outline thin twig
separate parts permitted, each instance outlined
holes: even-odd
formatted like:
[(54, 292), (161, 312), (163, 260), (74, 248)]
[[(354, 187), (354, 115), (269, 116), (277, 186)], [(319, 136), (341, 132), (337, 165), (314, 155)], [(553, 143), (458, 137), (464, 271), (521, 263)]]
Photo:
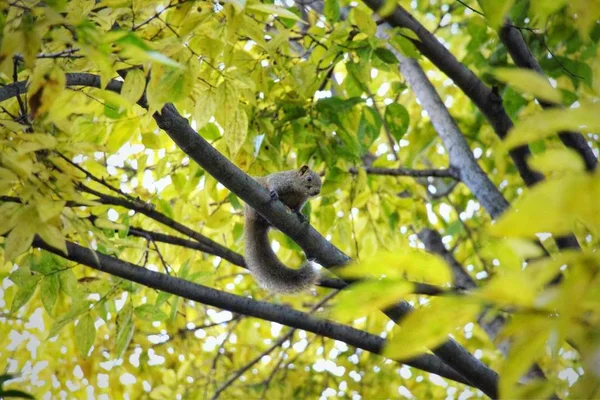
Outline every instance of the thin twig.
[[(290, 329), (287, 333), (282, 336), (270, 347), (237, 371), (226, 381), (218, 388), (211, 398), (211, 400), (216, 400), (225, 389), (226, 389), (256, 363), (260, 361), (262, 358), (270, 353), (292, 337), (296, 329)], [(331, 292), (311, 308), (309, 314), (313, 313), (337, 294), (339, 290)]]

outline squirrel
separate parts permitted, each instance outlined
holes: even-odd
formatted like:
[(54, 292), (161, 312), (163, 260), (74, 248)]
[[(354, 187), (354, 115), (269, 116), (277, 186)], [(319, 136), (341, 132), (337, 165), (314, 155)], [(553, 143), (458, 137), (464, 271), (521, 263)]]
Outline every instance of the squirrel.
[[(260, 286), (272, 292), (287, 293), (293, 293), (302, 291), (312, 286), (319, 279), (319, 274), (308, 260), (300, 269), (291, 269), (284, 265), (277, 257), (271, 248), (268, 236), (268, 232), (271, 227), (268, 221), (247, 204), (245, 210), (245, 261), (250, 271)], [(267, 176), (254, 178), (259, 184), (268, 190), (273, 201), (279, 199), (305, 222), (306, 218), (300, 211), (308, 199), (319, 194), (322, 186), (321, 180), (318, 174), (305, 165), (296, 170), (291, 170), (274, 173)]]

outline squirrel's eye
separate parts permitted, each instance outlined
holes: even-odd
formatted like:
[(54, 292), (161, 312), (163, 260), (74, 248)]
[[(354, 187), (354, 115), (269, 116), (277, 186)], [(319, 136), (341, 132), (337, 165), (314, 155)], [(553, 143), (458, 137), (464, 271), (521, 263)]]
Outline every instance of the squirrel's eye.
[(312, 177), (308, 176), (310, 177), (307, 177), (307, 181), (310, 182), (312, 181)]

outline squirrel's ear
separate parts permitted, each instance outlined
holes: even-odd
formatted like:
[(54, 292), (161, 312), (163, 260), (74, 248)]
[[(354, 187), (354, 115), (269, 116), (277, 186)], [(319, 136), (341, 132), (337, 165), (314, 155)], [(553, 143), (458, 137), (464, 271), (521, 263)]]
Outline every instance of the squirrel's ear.
[(299, 170), (299, 174), (302, 175), (306, 173), (309, 169), (310, 168), (306, 165), (303, 165)]

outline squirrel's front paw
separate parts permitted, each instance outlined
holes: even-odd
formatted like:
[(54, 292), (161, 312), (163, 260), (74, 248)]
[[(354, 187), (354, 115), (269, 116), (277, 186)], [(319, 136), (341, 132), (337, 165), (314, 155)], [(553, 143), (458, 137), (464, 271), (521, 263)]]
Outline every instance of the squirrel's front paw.
[(278, 193), (274, 190), (270, 190), (270, 193), (271, 201), (275, 201), (279, 199), (279, 197)]

